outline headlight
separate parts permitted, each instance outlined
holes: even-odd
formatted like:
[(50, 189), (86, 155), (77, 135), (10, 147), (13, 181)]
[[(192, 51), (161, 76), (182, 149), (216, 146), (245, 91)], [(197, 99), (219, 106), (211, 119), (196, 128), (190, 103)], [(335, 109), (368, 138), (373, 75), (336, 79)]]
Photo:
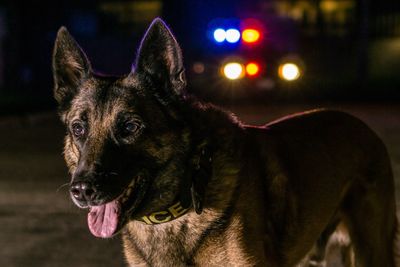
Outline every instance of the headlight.
[(301, 74), (299, 66), (294, 63), (284, 63), (279, 66), (279, 74), (280, 78), (288, 81), (292, 81), (297, 80), (300, 76)]
[(244, 75), (244, 69), (242, 64), (235, 62), (231, 62), (226, 64), (225, 64), (223, 68), (223, 73), (227, 79), (234, 80), (242, 78)]

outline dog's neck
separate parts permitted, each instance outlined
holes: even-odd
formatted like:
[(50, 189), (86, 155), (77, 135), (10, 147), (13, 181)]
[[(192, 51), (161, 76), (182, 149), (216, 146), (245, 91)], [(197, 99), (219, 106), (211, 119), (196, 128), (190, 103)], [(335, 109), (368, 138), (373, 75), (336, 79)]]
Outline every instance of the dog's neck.
[(202, 233), (212, 229), (214, 223), (218, 221), (218, 228), (229, 228), (232, 214), (230, 207), (235, 205), (235, 196), (238, 182), (240, 158), (237, 154), (242, 144), (238, 141), (241, 134), (240, 126), (231, 120), (221, 111), (212, 109), (208, 112), (214, 112), (215, 120), (220, 121), (215, 128), (207, 127), (207, 121), (193, 113), (191, 118), (198, 121), (192, 124), (201, 128), (192, 128), (192, 150), (187, 160), (190, 167), (190, 183), (188, 188), (189, 196), (200, 201), (201, 205), (196, 208), (197, 203), (192, 205), (188, 210), (180, 203), (178, 207), (182, 214), (176, 218), (165, 223), (149, 225), (136, 221), (130, 221), (126, 227), (123, 236), (125, 246), (136, 251), (136, 255), (130, 254), (128, 260), (132, 264), (140, 264), (146, 262), (150, 265), (164, 265), (163, 259), (168, 259), (171, 266), (185, 266), (193, 264), (196, 252), (203, 243)]
[(203, 142), (194, 149), (193, 155), (190, 159), (188, 171), (190, 177), (183, 185), (181, 189), (181, 193), (174, 202), (163, 210), (153, 212), (150, 214), (145, 215), (138, 219), (140, 221), (148, 225), (152, 225), (164, 223), (174, 220), (184, 215), (193, 207), (193, 208), (197, 214), (202, 214), (205, 191), (212, 175), (213, 150), (207, 142)]
[[(197, 252), (204, 244), (202, 233), (210, 230), (210, 235), (219, 234), (212, 231), (214, 223), (218, 221), (218, 228), (229, 228), (232, 222), (231, 218), (232, 214), (229, 207), (234, 205), (232, 202), (234, 198), (236, 185), (233, 181), (237, 179), (238, 171), (234, 166), (228, 166), (226, 162), (221, 162), (217, 155), (213, 162), (218, 170), (214, 171), (209, 183), (206, 194), (202, 214), (198, 215), (192, 207), (184, 215), (177, 218), (166, 223), (149, 225), (136, 221), (130, 221), (126, 227), (123, 234), (124, 246), (129, 248), (136, 253), (127, 255), (129, 261), (133, 266), (148, 263), (142, 266), (163, 266), (166, 258), (169, 266), (193, 266), (196, 261), (195, 256)], [(221, 185), (220, 176), (224, 176), (227, 181), (232, 181), (231, 183)]]
[[(129, 261), (132, 265), (137, 264), (146, 263), (150, 266), (163, 266), (166, 258), (169, 266), (190, 266), (197, 262), (196, 256), (198, 251), (203, 245), (203, 239), (202, 232), (211, 231), (209, 235), (218, 235), (218, 233), (212, 231), (214, 223), (218, 221), (218, 228), (229, 228), (231, 223), (235, 221), (231, 219), (233, 215), (230, 207), (234, 206), (239, 171), (237, 162), (227, 158), (226, 152), (213, 151), (211, 165), (213, 170), (208, 183), (204, 198), (202, 214), (198, 215), (193, 207), (187, 210), (184, 215), (178, 217), (166, 223), (147, 225), (141, 222), (135, 221), (129, 222), (124, 231), (123, 237), (125, 246), (137, 253), (127, 255)], [(208, 159), (205, 156), (203, 160)]]

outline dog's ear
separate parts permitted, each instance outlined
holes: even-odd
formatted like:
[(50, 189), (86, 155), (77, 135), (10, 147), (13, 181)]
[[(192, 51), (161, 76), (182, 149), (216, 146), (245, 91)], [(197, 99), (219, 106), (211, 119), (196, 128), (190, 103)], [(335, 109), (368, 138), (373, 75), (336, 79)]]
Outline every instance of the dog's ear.
[(147, 75), (155, 85), (155, 92), (153, 92), (162, 103), (166, 104), (174, 100), (179, 99), (184, 96), (184, 91), (186, 84), (185, 74), (184, 69), (181, 50), (176, 40), (169, 29), (161, 19), (158, 18), (153, 21), (141, 43), (136, 61), (136, 67), (135, 72), (140, 75), (141, 74)]
[(61, 109), (66, 107), (75, 95), (81, 82), (91, 74), (91, 65), (85, 54), (70, 34), (65, 27), (61, 27), (57, 34), (53, 55), (53, 62), (52, 62), (54, 82), (54, 96), (58, 103)]

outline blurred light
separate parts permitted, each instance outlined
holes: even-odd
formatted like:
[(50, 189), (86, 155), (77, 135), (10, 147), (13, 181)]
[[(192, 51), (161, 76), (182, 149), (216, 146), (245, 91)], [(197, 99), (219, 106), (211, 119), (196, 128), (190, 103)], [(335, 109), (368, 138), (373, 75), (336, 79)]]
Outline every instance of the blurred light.
[(254, 76), (258, 74), (260, 70), (259, 64), (255, 63), (252, 62), (247, 64), (245, 70), (246, 68), (246, 73), (250, 76)]
[(219, 28), (214, 31), (213, 36), (216, 42), (224, 42), (227, 36), (227, 32), (223, 29)]
[(205, 67), (203, 63), (201, 62), (195, 62), (193, 65), (193, 70), (196, 74), (200, 74), (204, 73), (205, 69)]
[(227, 63), (223, 68), (223, 72), (226, 78), (233, 80), (235, 80), (243, 77), (244, 75), (243, 67), (240, 63), (234, 62), (229, 62), (231, 63)]
[(260, 32), (258, 30), (252, 29), (245, 29), (242, 33), (242, 38), (244, 42), (248, 43), (252, 43), (257, 42), (260, 38)]
[(240, 33), (237, 29), (231, 28), (226, 31), (226, 41), (228, 41), (230, 43), (235, 43), (239, 41), (240, 37)]
[(331, 13), (337, 10), (339, 6), (339, 3), (336, 3), (336, 1), (329, 0), (327, 1), (321, 1), (319, 7), (320, 5), (321, 10), (328, 13)]
[(262, 79), (258, 79), (255, 85), (258, 89), (264, 90), (269, 91), (267, 90), (272, 90), (274, 89), (276, 85), (274, 80), (270, 78), (264, 78)]
[(298, 79), (300, 76), (300, 70), (298, 66), (296, 64), (292, 63), (286, 63), (279, 66), (279, 76), (283, 79), (287, 80), (288, 81), (292, 81)]

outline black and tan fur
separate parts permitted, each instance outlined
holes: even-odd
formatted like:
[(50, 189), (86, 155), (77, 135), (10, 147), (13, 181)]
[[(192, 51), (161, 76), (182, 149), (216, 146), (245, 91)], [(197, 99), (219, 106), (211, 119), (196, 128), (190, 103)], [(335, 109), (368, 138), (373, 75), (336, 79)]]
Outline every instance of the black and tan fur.
[[(245, 126), (230, 114), (211, 105), (199, 103), (185, 94), (185, 79), (181, 51), (175, 39), (162, 21), (156, 18), (142, 41), (132, 72), (124, 77), (110, 77), (94, 74), (87, 58), (65, 28), (60, 29), (56, 41), (53, 59), (55, 86), (55, 97), (59, 104), (61, 117), (68, 130), (65, 142), (65, 158), (73, 181), (91, 181), (96, 185), (97, 203), (75, 201), (78, 206), (85, 207), (107, 202), (119, 196), (132, 179), (136, 179), (138, 199), (132, 212), (124, 215), (123, 224), (119, 226), (123, 237), (126, 260), (130, 266), (296, 266), (314, 248), (308, 264), (321, 264), (324, 257), (324, 248), (329, 237), (339, 224), (349, 232), (357, 266), (394, 267), (396, 214), (393, 177), (389, 158), (382, 141), (360, 120), (341, 112), (319, 110), (302, 113), (259, 127)], [(165, 223), (148, 225), (136, 219), (147, 214), (165, 209), (181, 196), (192, 198), (193, 203), (185, 215)], [(209, 154), (206, 170), (197, 182), (192, 180), (203, 167), (197, 168), (196, 162), (203, 160), (205, 152)], [(78, 137), (73, 135), (83, 129), (84, 134)]]

